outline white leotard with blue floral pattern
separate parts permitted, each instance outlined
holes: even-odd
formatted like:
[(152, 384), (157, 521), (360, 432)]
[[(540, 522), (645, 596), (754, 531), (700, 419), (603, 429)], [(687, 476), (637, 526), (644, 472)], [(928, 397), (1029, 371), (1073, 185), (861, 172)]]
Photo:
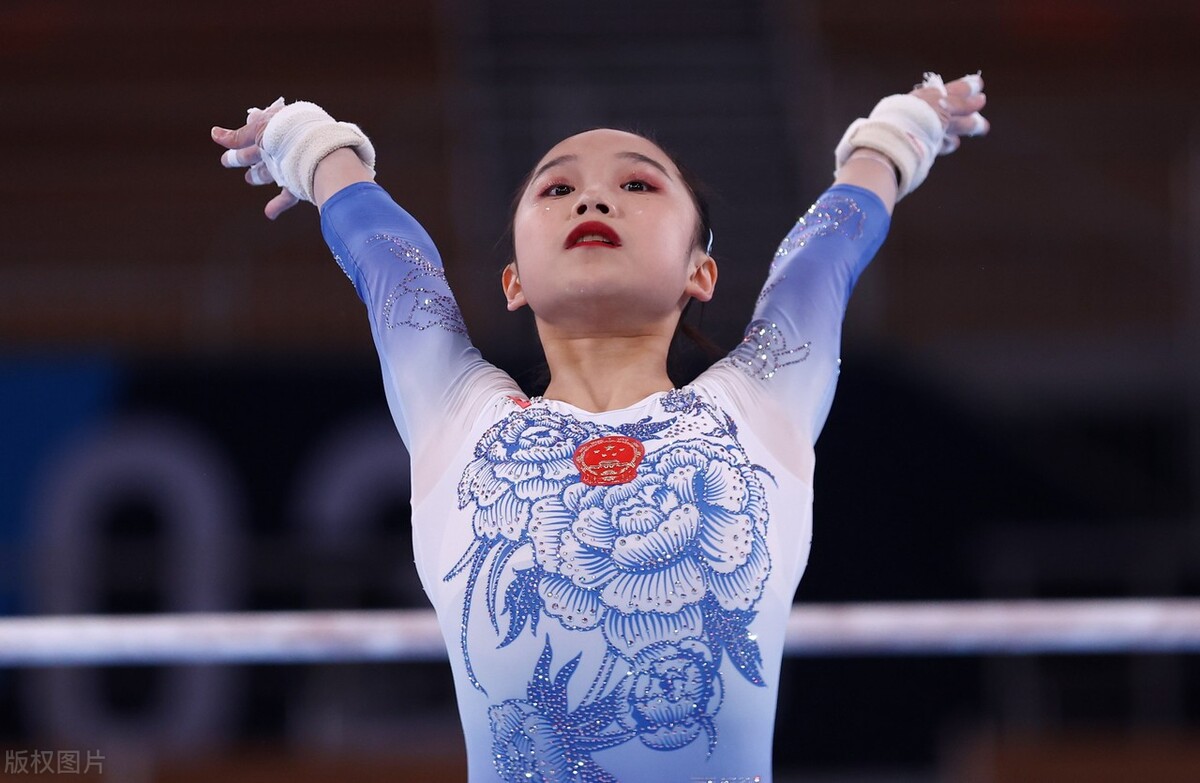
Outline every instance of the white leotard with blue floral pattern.
[[(359, 183), (336, 194), (323, 206), (322, 227), (329, 246), (367, 306), (391, 411), (412, 458), (414, 546), (418, 571), (437, 614), (450, 652), (472, 783), (769, 781), (774, 715), (785, 625), (811, 542), (813, 444), (825, 420), (835, 388), (842, 317), (854, 282), (884, 239), (890, 216), (872, 192), (838, 185), (825, 193), (781, 243), (743, 343), (687, 387), (653, 395), (626, 409), (593, 414), (555, 400), (527, 400), (510, 376), (484, 361), (471, 344), (430, 237), (374, 183)], [(609, 436), (634, 439), (644, 445), (644, 458), (617, 483), (585, 483), (573, 456), (580, 445)]]

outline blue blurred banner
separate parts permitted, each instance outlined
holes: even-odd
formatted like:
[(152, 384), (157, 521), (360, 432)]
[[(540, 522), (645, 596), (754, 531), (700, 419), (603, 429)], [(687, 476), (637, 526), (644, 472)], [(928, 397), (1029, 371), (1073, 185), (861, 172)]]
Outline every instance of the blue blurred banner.
[(19, 556), (28, 544), (29, 504), (37, 471), (66, 443), (111, 413), (120, 387), (120, 371), (112, 360), (97, 356), (26, 358), (0, 359), (0, 534), (0, 563), (0, 614), (11, 614), (24, 610), (25, 558)]

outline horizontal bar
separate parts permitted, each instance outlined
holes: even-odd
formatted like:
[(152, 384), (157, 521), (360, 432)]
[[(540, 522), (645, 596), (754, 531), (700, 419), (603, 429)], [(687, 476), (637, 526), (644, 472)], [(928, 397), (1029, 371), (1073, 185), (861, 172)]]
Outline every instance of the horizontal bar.
[[(131, 664), (338, 663), (379, 661), (426, 661), (446, 659), (446, 649), (435, 617), (430, 610), (371, 610), (147, 615), (61, 615), (0, 618), (0, 666), (65, 666)], [(786, 630), (785, 653), (792, 656), (1064, 654), (1073, 653), (1200, 653), (1200, 599), (1127, 600), (1023, 601), (809, 605), (793, 608)]]

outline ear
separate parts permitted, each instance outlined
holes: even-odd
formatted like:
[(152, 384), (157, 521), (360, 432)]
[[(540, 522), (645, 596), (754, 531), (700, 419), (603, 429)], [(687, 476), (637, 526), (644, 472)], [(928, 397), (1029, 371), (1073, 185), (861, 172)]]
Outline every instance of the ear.
[(714, 292), (718, 274), (717, 265), (714, 259), (708, 255), (703, 255), (698, 265), (694, 267), (685, 290), (686, 294), (702, 302), (706, 302), (712, 299)]
[(508, 311), (514, 311), (528, 304), (527, 303), (520, 281), (515, 260), (504, 267), (502, 275), (502, 285), (506, 298)]

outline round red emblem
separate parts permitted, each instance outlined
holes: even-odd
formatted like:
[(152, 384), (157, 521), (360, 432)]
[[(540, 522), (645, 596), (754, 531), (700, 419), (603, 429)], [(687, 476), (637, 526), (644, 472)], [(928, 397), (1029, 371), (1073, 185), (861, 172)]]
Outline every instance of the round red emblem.
[(637, 469), (645, 454), (645, 448), (641, 442), (631, 437), (610, 435), (587, 441), (579, 446), (574, 453), (573, 460), (579, 470), (583, 483), (592, 486), (605, 486), (627, 483), (637, 476)]

